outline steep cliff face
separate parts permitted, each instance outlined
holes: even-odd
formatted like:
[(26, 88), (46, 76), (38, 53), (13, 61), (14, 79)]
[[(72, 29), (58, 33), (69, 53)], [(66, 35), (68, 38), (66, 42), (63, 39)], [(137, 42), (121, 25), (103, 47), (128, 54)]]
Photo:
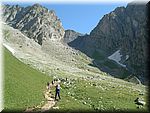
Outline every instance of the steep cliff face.
[[(148, 37), (146, 31), (146, 20), (147, 22), (146, 13), (146, 5), (127, 4), (129, 5), (126, 8), (122, 7), (117, 8), (112, 12), (104, 16), (103, 18), (96, 27), (90, 34), (91, 38), (95, 38), (99, 43), (98, 47), (101, 49), (105, 50), (106, 52), (110, 52), (110, 53), (120, 49), (120, 51), (122, 54), (122, 63), (126, 64), (131, 71), (141, 76), (145, 75), (146, 73), (147, 52), (147, 43)], [(129, 56), (128, 60), (124, 60), (124, 59), (127, 54)]]
[(143, 82), (147, 79), (145, 77), (147, 73), (147, 68), (146, 70), (147, 64), (147, 44), (148, 40), (147, 27), (146, 22), (147, 24), (147, 18), (146, 13), (147, 15), (146, 8), (146, 4), (143, 4), (129, 3), (126, 8), (124, 7), (119, 7), (110, 13), (105, 15), (104, 16), (99, 22), (97, 26), (92, 30), (89, 36), (80, 37), (79, 39), (75, 40), (69, 44), (69, 45), (81, 50), (87, 54), (92, 57), (96, 50), (97, 51), (103, 51), (107, 57), (118, 51), (121, 52), (118, 54), (121, 54), (121, 58), (119, 62), (126, 66), (129, 71), (133, 74), (137, 75)]
[(115, 49), (117, 50), (119, 48), (121, 39), (123, 39), (123, 37), (122, 36), (124, 31), (123, 30), (124, 25), (126, 18), (125, 20), (126, 15), (123, 13), (125, 13), (125, 9), (124, 7), (121, 7), (117, 8), (112, 12), (108, 14), (104, 15), (104, 17), (100, 21), (96, 27), (91, 31), (90, 36), (93, 39), (99, 42), (97, 44), (96, 46), (99, 48), (104, 48), (102, 49), (108, 52), (110, 52)]
[[(147, 14), (146, 5), (137, 5), (139, 6), (134, 5), (130, 4), (132, 5), (128, 5), (128, 7), (126, 9), (128, 13), (127, 13), (131, 18), (132, 35), (130, 34), (126, 36), (128, 38), (124, 40), (123, 39), (122, 46), (122, 51), (127, 54), (129, 54), (130, 58), (125, 62), (128, 66), (134, 73), (138, 74), (141, 79), (146, 77), (145, 76), (147, 75), (148, 71), (146, 67), (147, 67), (148, 55), (148, 41), (147, 24)], [(125, 31), (127, 31), (128, 28), (126, 28)], [(128, 32), (124, 32), (126, 33), (124, 34), (128, 34)]]
[(65, 32), (63, 28), (62, 24), (59, 18), (56, 16), (54, 11), (53, 10), (49, 10), (46, 8), (38, 4), (34, 4), (33, 6), (23, 7), (18, 6), (20, 5), (12, 5), (14, 6), (7, 5), (3, 5), (3, 16), (2, 14), (3, 21), (4, 21), (13, 27), (20, 30), (21, 31), (30, 38), (33, 39), (41, 45), (42, 45), (43, 40), (61, 40), (63, 37)]

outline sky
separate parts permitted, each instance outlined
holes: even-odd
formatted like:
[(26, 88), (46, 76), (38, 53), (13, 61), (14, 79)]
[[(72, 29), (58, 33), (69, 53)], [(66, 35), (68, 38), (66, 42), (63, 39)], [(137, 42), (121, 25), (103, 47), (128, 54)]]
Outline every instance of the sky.
[(49, 5), (45, 4), (45, 8), (46, 7), (49, 9), (54, 9), (56, 13), (62, 22), (65, 29), (71, 29), (84, 34), (86, 33), (90, 33), (91, 30), (95, 27), (103, 16), (108, 13), (114, 10), (116, 7), (121, 6), (126, 6), (126, 4), (90, 4), (80, 4), (64, 5), (59, 4), (55, 5)]
[[(50, 10), (55, 10), (55, 12), (58, 17), (61, 21), (65, 30), (70, 29), (83, 34), (89, 34), (94, 27), (96, 27), (96, 26), (102, 17), (106, 14), (107, 14), (112, 11), (116, 8), (121, 6), (125, 6), (126, 8), (127, 2), (105, 3), (101, 3), (83, 4), (85, 3), (79, 4), (81, 3), (76, 4), (70, 3), (71, 4), (59, 3), (54, 3), (52, 4), (48, 2), (49, 3), (44, 2), (43, 4), (42, 2), (38, 4), (40, 4), (45, 7), (49, 9)], [(17, 2), (19, 3), (13, 2), (4, 2), (4, 4), (16, 5), (17, 4), (25, 7), (31, 5), (35, 4), (36, 2), (29, 3), (23, 2)]]

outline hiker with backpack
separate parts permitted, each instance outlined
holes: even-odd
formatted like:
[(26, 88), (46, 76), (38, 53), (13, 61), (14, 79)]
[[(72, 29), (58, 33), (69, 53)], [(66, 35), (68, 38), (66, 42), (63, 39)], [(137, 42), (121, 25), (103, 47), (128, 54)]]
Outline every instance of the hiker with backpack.
[(59, 99), (61, 99), (60, 96), (60, 84), (59, 82), (56, 86), (56, 88), (55, 92), (56, 90), (55, 95), (55, 101), (58, 95)]

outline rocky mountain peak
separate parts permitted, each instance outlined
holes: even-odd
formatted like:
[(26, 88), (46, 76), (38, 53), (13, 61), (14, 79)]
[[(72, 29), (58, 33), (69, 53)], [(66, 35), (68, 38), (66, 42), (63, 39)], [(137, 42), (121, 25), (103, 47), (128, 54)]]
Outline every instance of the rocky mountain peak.
[(69, 30), (65, 30), (64, 40), (62, 40), (66, 43), (68, 43), (74, 40), (80, 36), (82, 36), (84, 35), (73, 30), (67, 29)]
[(57, 41), (62, 39), (65, 33), (65, 31), (59, 18), (58, 18), (53, 10), (48, 10), (48, 9), (44, 7), (39, 4), (34, 4), (34, 5), (26, 7), (22, 7), (18, 5), (4, 5), (3, 9), (3, 13), (2, 18), (3, 16), (3, 21), (15, 28), (18, 29), (24, 34), (30, 38), (35, 40), (38, 44), (42, 45), (43, 41), (49, 40), (53, 41)]
[(45, 8), (38, 3), (35, 3), (35, 5), (34, 3), (32, 7), (38, 7)]
[(34, 5), (28, 7), (30, 11), (34, 11), (38, 13), (42, 13), (43, 12), (48, 13), (48, 9), (37, 3), (36, 4), (32, 4)]

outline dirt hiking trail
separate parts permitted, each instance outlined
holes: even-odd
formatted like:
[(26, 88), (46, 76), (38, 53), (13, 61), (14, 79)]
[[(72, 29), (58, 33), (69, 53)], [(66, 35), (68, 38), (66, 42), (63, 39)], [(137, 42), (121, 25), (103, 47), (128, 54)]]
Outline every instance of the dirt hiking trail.
[(57, 101), (56, 102), (54, 96), (51, 91), (52, 90), (46, 90), (45, 92), (44, 90), (44, 95), (45, 101), (43, 101), (37, 106), (29, 107), (24, 111), (27, 112), (43, 112), (47, 111), (51, 109), (59, 109), (59, 107), (54, 107)]

